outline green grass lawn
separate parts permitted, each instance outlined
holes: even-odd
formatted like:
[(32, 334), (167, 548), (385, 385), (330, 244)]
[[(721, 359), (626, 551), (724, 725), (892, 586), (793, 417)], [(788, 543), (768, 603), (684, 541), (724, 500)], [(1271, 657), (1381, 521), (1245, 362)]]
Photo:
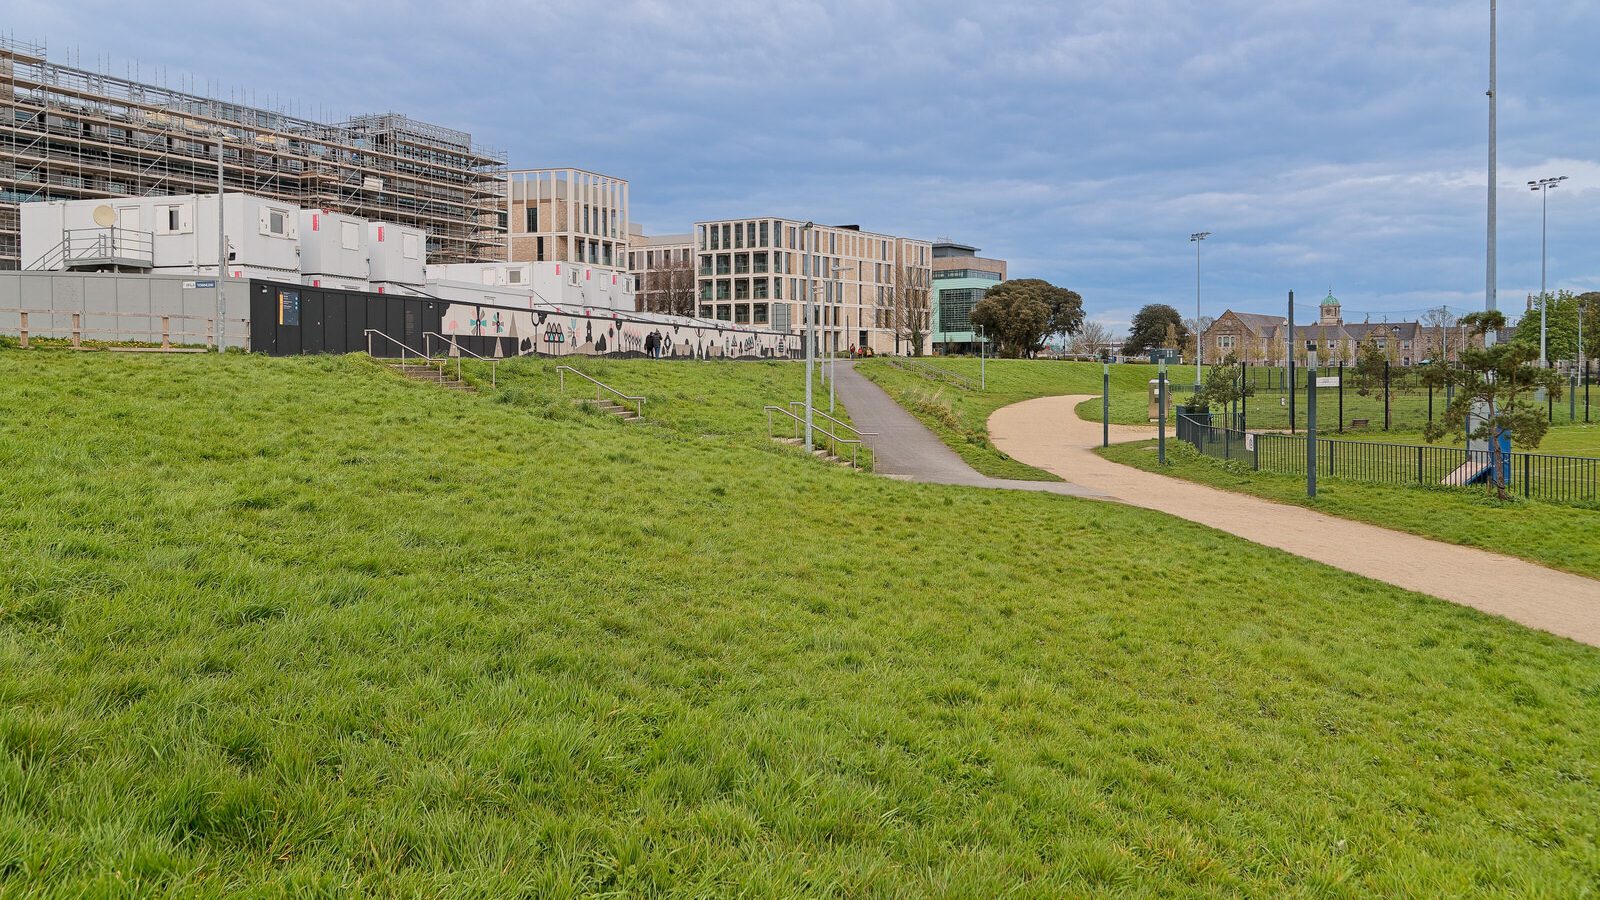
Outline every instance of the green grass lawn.
[[(655, 424), (630, 427), (556, 399), (548, 375), (510, 373), (506, 392), (467, 396), (404, 381), (363, 358), (167, 357), (0, 351), (0, 831), (0, 895), (932, 896), (1505, 894), (1571, 896), (1593, 890), (1600, 865), (1600, 651), (1351, 576), (1148, 511), (1054, 496), (902, 483), (819, 465), (749, 429), (751, 401), (728, 378), (785, 387), (783, 367), (608, 368), (618, 386), (662, 398)], [(672, 411), (672, 396), (706, 400)]]
[[(857, 370), (883, 388), (977, 470), (992, 477), (1056, 481), (1059, 477), (1010, 458), (992, 446), (987, 431), (987, 417), (995, 410), (1014, 403), (1043, 396), (1102, 393), (1102, 369), (1099, 363), (1047, 360), (990, 360), (982, 366), (986, 371), (984, 390), (973, 390), (906, 371), (880, 358), (858, 362)], [(1158, 372), (1153, 365), (1112, 365), (1112, 420), (1120, 423), (1143, 424), (1147, 421), (1147, 384)], [(941, 357), (912, 364), (956, 373), (977, 382), (980, 376), (980, 360), (957, 357)], [(1081, 404), (1078, 415), (1098, 421), (1101, 414), (1099, 399)]]
[(1478, 489), (1370, 484), (1331, 478), (1319, 479), (1317, 499), (1307, 499), (1305, 476), (1251, 471), (1243, 462), (1226, 463), (1201, 455), (1185, 442), (1168, 440), (1168, 466), (1158, 466), (1153, 441), (1120, 444), (1095, 451), (1110, 459), (1143, 469), (1336, 515), (1448, 542), (1486, 549), (1594, 578), (1600, 578), (1600, 542), (1593, 538), (1598, 516), (1595, 508), (1515, 499), (1501, 504)]

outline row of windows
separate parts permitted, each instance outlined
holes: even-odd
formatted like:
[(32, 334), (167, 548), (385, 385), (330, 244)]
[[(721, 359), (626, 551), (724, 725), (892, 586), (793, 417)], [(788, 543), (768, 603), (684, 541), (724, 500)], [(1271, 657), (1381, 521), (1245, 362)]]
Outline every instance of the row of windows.
[[(775, 248), (801, 250), (801, 228), (772, 219), (697, 225), (697, 248), (702, 251)], [(829, 230), (813, 230), (811, 250), (822, 251), (825, 245), (827, 254), (871, 259), (891, 263), (893, 256), (889, 240), (858, 233)], [(913, 259), (907, 261), (912, 265), (925, 266), (929, 264), (930, 249), (927, 245), (911, 244)]]
[[(617, 238), (617, 216), (609, 209), (583, 204), (581, 208), (580, 223), (582, 233)], [(524, 232), (535, 233), (540, 231), (540, 207), (533, 202), (524, 207)], [(502, 227), (506, 226), (507, 216), (502, 211), (499, 215)]]
[[(756, 251), (737, 253), (706, 253), (700, 255), (698, 271), (699, 276), (711, 276), (755, 274), (781, 274), (800, 274), (802, 268), (801, 261), (796, 261), (793, 254), (782, 251)], [(859, 262), (855, 265), (847, 265), (844, 259), (824, 256), (812, 256), (812, 273), (814, 277), (871, 284), (889, 284), (893, 279), (895, 274), (892, 264)]]
[[(740, 324), (773, 325), (776, 330), (786, 331), (804, 324), (804, 314), (795, 312), (788, 303), (769, 304), (765, 303), (702, 303), (699, 308), (699, 317)], [(865, 321), (836, 307), (830, 308), (819, 309), (819, 327), (837, 327), (841, 325), (865, 325)], [(887, 317), (881, 312), (874, 317), (874, 327), (886, 328)]]
[[(1231, 350), (1236, 348), (1235, 334), (1218, 334), (1215, 339), (1215, 346), (1221, 350)], [(1359, 342), (1341, 339), (1324, 339), (1321, 344), (1323, 350), (1338, 350), (1345, 346), (1353, 346)], [(1386, 350), (1388, 346), (1387, 338), (1374, 338), (1373, 342), (1378, 350)], [(1399, 341), (1399, 349), (1404, 350), (1411, 350), (1413, 346), (1413, 341)], [(1314, 340), (1307, 340), (1305, 343), (1308, 348), (1313, 348), (1318, 343)]]
[(936, 279), (954, 279), (965, 278), (998, 281), (1002, 280), (1000, 273), (985, 270), (971, 269), (954, 269), (950, 270), (934, 271), (932, 277)]
[(685, 263), (689, 261), (691, 252), (689, 248), (631, 251), (628, 256), (629, 268), (636, 271), (643, 269), (654, 269), (676, 263)]

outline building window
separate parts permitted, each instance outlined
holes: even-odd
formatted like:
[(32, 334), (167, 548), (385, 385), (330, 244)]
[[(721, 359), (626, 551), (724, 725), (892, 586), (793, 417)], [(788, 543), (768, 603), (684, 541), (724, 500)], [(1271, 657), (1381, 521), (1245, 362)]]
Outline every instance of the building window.
[(725, 275), (730, 274), (731, 268), (731, 254), (719, 254), (716, 258), (716, 274), (721, 275)]
[(1216, 337), (1216, 347), (1221, 350), (1232, 350), (1235, 345), (1235, 336), (1231, 334), (1221, 334)]
[(784, 281), (782, 277), (772, 279), (772, 283), (773, 299), (783, 299), (783, 294), (782, 285)]
[(703, 224), (697, 227), (698, 249), (703, 251), (709, 249), (707, 245), (707, 237), (706, 228)]
[(709, 249), (716, 250), (721, 249), (721, 233), (718, 226), (712, 225), (710, 228), (710, 242)]
[(535, 204), (525, 207), (525, 230), (530, 233), (539, 231), (538, 222), (538, 208)]
[(709, 276), (713, 274), (713, 256), (710, 254), (702, 254), (700, 258), (699, 274), (702, 276)]
[(546, 257), (545, 254), (545, 241), (544, 237), (538, 237), (536, 240), (536, 261), (544, 261)]
[(736, 324), (749, 324), (750, 320), (750, 306), (747, 304), (737, 304), (734, 308), (735, 316), (734, 320)]
[(753, 270), (756, 274), (765, 274), (768, 270), (768, 254), (765, 252), (758, 252), (753, 254), (752, 264)]
[(721, 230), (722, 249), (733, 249), (732, 244), (732, 228), (731, 224), (723, 224), (720, 226)]
[(699, 309), (699, 315), (703, 318), (711, 318), (713, 314), (713, 308), (709, 305), (702, 305)]
[(745, 232), (742, 223), (736, 223), (733, 227), (733, 236), (734, 240), (732, 245), (734, 249), (741, 249), (745, 246), (744, 239)]
[(747, 279), (737, 279), (734, 284), (735, 294), (733, 299), (740, 300), (747, 300), (751, 298), (750, 287), (750, 281)]
[(754, 280), (753, 285), (753, 295), (754, 299), (768, 299), (768, 280), (765, 278), (759, 278)]
[(721, 304), (716, 307), (716, 319), (720, 321), (731, 321), (732, 315), (732, 307), (727, 304)]
[(746, 253), (739, 253), (734, 256), (734, 274), (749, 274), (750, 270), (750, 254)]
[(716, 300), (727, 300), (731, 298), (731, 283), (727, 280), (720, 280), (716, 282)]
[(755, 304), (752, 308), (752, 321), (756, 324), (767, 324), (769, 320), (769, 308), (767, 304)]
[(940, 319), (940, 331), (945, 332), (969, 332), (973, 330), (969, 313), (987, 290), (974, 288), (961, 289), (946, 289), (938, 292)]
[(700, 284), (699, 299), (702, 301), (709, 301), (713, 299), (712, 294), (712, 282), (703, 280)]

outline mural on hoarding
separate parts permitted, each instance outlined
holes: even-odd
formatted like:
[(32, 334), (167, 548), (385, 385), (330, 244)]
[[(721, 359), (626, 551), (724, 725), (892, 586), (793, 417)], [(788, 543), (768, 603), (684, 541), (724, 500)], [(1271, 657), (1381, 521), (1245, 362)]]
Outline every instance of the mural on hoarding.
[(554, 307), (547, 309), (517, 310), (451, 302), (443, 315), (443, 332), (450, 337), (495, 338), (494, 351), (497, 355), (612, 355), (660, 358), (711, 359), (788, 358), (801, 348), (789, 335), (732, 325), (703, 324), (693, 320), (662, 317), (658, 320), (636, 319), (607, 310)]

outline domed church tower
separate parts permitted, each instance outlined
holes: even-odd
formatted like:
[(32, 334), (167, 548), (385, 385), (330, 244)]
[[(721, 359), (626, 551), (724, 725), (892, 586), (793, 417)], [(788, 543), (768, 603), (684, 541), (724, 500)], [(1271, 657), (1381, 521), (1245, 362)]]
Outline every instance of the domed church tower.
[(1342, 319), (1339, 300), (1332, 294), (1331, 287), (1327, 295), (1320, 305), (1320, 325), (1329, 326), (1342, 326)]

